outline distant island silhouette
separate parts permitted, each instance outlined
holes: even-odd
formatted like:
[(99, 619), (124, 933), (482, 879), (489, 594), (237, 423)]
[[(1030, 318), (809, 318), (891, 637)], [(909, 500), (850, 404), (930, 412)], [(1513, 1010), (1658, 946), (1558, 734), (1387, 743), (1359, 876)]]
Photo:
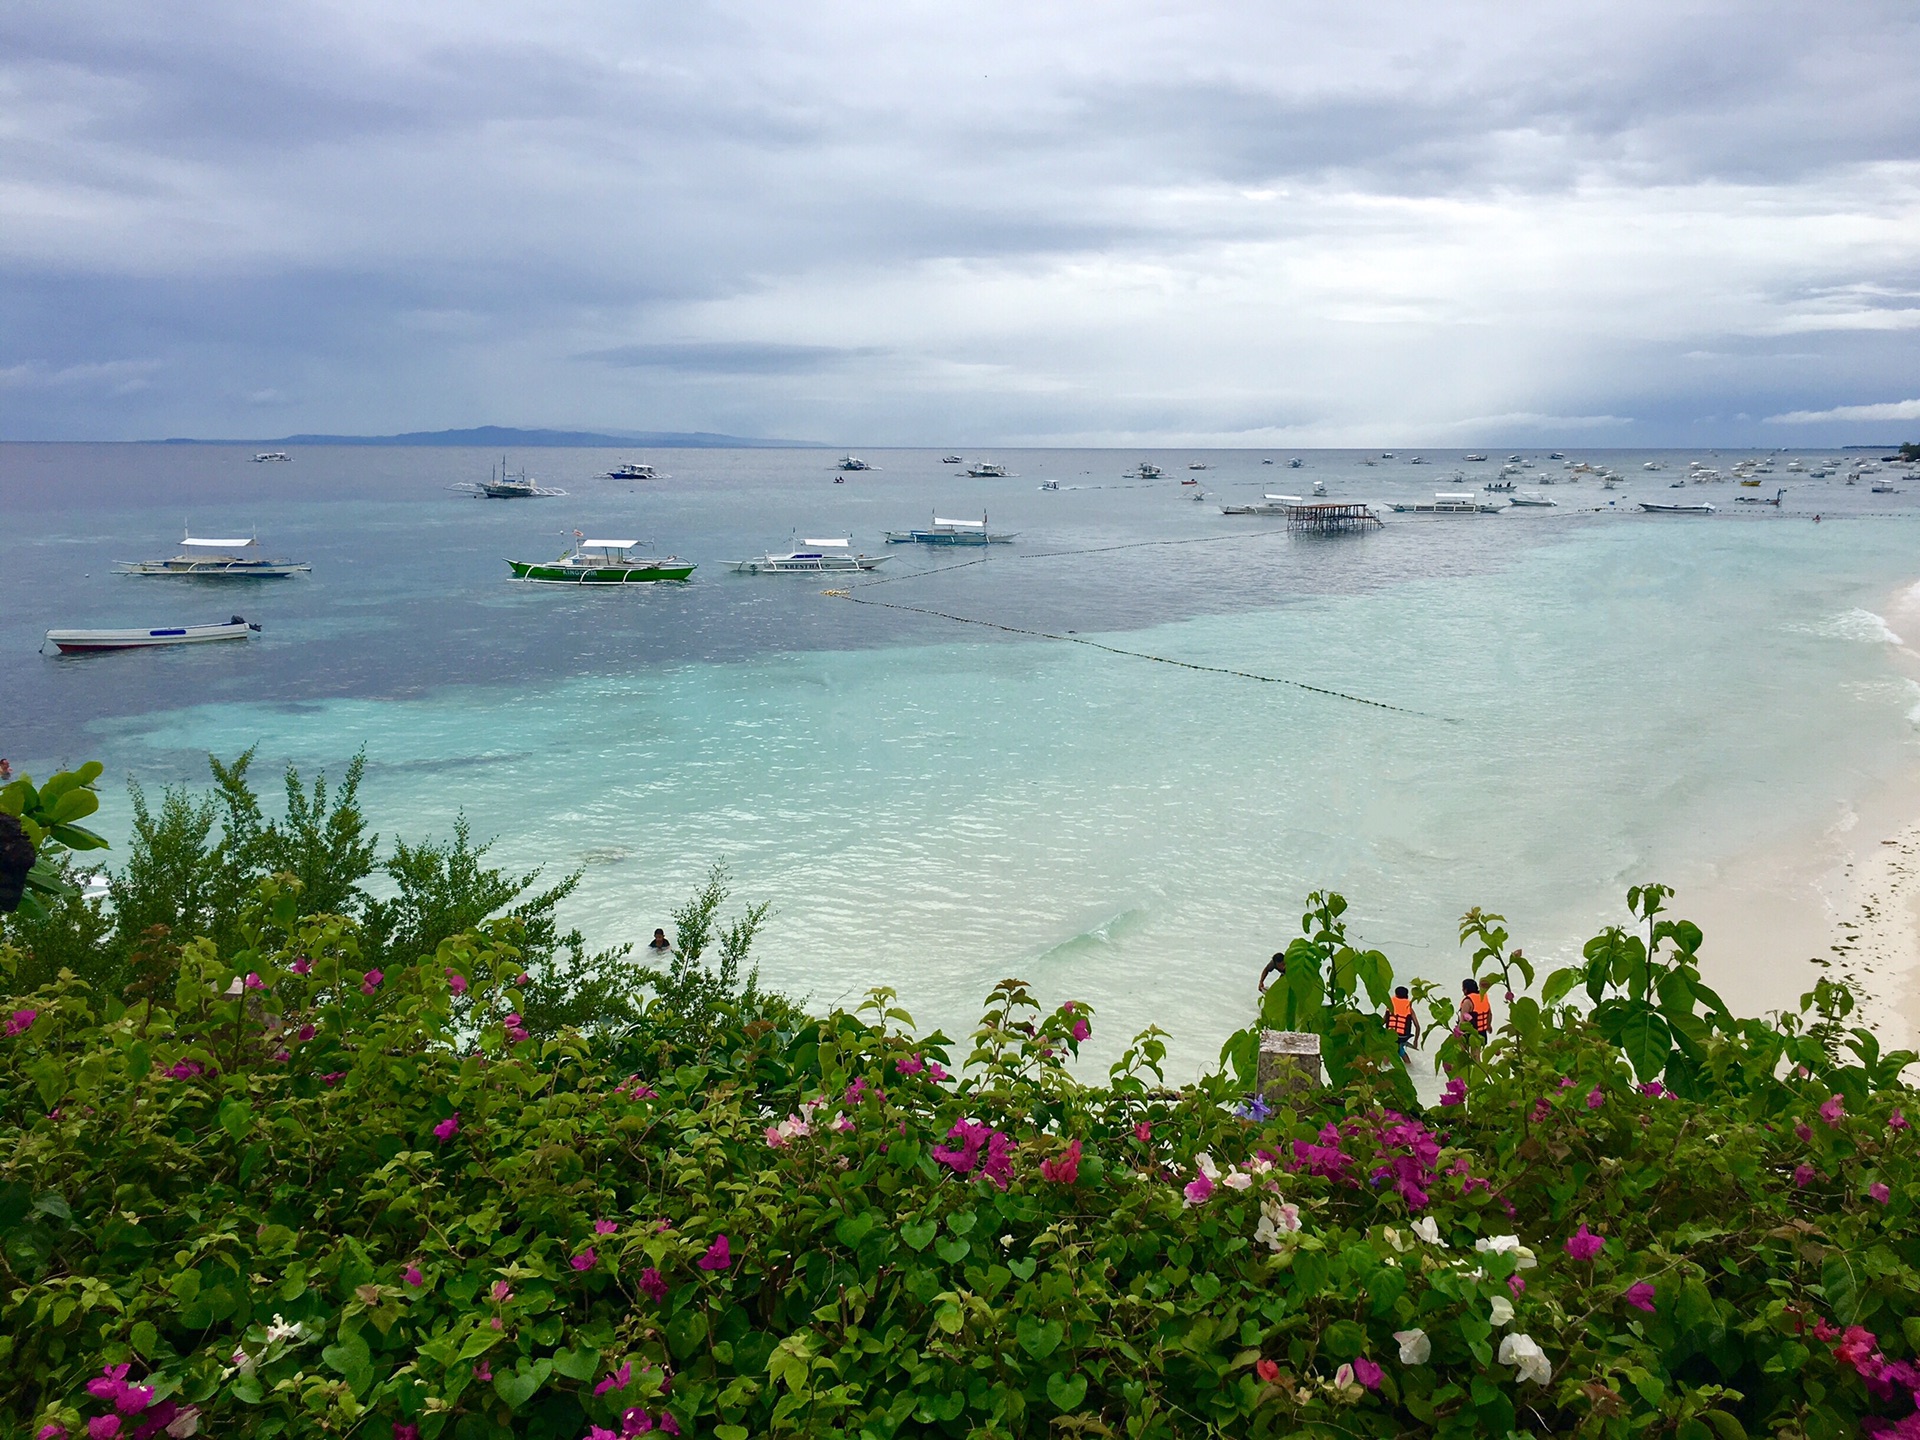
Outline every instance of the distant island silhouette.
[(367, 445), (477, 447), (590, 447), (621, 448), (643, 446), (662, 448), (832, 448), (824, 442), (737, 436), (707, 432), (677, 432), (627, 431), (603, 432), (482, 426), (469, 428), (375, 436), (322, 434), (301, 434), (269, 439), (209, 439), (173, 436), (159, 443), (258, 446), (314, 445)]

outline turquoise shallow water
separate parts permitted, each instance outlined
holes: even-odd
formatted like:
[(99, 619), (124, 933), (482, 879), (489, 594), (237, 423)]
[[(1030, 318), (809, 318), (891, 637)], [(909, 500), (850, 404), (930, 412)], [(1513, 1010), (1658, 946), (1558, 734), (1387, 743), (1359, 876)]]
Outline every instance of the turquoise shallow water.
[[(1794, 835), (1912, 763), (1918, 695), (1892, 664), (1881, 608), (1920, 568), (1905, 512), (1812, 524), (1805, 514), (1695, 521), (1575, 514), (1411, 523), (1333, 546), (1278, 536), (1211, 544), (1225, 518), (1166, 491), (1033, 495), (1031, 474), (1000, 492), (995, 509), (1022, 517), (1022, 545), (963, 571), (911, 575), (968, 556), (903, 556), (870, 598), (1097, 637), (1125, 649), (1315, 684), (1403, 708), (1391, 709), (823, 597), (821, 583), (710, 576), (680, 592), (578, 596), (465, 580), (438, 638), (461, 652), (391, 674), (384, 648), (392, 609), (318, 586), (282, 602), (308, 644), (160, 670), (142, 703), (73, 714), (85, 750), (149, 779), (192, 774), (208, 749), (331, 769), (365, 746), (370, 809), (385, 832), (442, 833), (463, 808), (505, 863), (585, 867), (575, 918), (597, 943), (644, 936), (721, 856), (747, 896), (776, 904), (757, 955), (769, 982), (826, 1003), (891, 983), (923, 1022), (967, 1027), (986, 988), (1009, 973), (1100, 1004), (1103, 1042), (1158, 1022), (1189, 1069), (1241, 1018), (1257, 965), (1293, 931), (1307, 890), (1333, 885), (1351, 897), (1358, 931), (1407, 970), (1449, 980), (1464, 970), (1453, 927), (1469, 903), (1503, 911), (1536, 959), (1564, 955), (1616, 912), (1623, 887)], [(511, 506), (439, 513), (426, 498), (381, 497), (371, 519), (417, 538), (426, 523), (506, 525)], [(683, 531), (782, 539), (783, 518), (683, 496)], [(33, 554), (58, 553), (87, 527), (64, 513), (42, 524)], [(809, 503), (907, 511), (878, 497), (819, 491)], [(1171, 537), (1197, 545), (1015, 559)], [(406, 636), (406, 655), (434, 657), (434, 637)], [(528, 646), (522, 618), (549, 628), (544, 646)], [(728, 636), (724, 645), (686, 642), (687, 629)], [(318, 652), (361, 670), (303, 666)]]

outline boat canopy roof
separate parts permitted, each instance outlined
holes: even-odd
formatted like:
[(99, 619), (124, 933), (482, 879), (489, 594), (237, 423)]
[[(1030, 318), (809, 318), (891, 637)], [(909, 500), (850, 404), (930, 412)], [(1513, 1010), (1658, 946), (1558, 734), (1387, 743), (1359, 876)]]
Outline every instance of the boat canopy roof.
[(1474, 492), (1436, 492), (1435, 498), (1439, 501), (1464, 501), (1476, 499)]
[(639, 545), (640, 541), (632, 539), (583, 539), (579, 543), (581, 549), (613, 550), (627, 550)]
[(801, 540), (801, 544), (810, 547), (846, 548), (850, 546), (850, 536), (841, 538), (810, 538)]
[(225, 550), (229, 550), (257, 545), (257, 538), (246, 538), (226, 539), (185, 537), (181, 543), (187, 547)]
[(1302, 503), (1302, 496), (1266, 493), (1262, 497), (1269, 502), (1282, 502), (1292, 504)]
[(985, 529), (987, 521), (979, 521), (948, 519), (936, 516), (934, 518), (934, 525), (973, 529)]

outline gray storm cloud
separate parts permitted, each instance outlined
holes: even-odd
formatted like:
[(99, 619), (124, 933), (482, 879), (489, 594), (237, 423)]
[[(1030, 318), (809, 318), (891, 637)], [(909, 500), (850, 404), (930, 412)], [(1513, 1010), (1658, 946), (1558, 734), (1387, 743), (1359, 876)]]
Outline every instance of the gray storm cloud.
[(1895, 4), (1309, 5), (490, 4), (26, 4), (0, 14), (0, 437), (32, 438), (410, 430), (484, 423), (783, 434), (871, 443), (1518, 443), (1565, 434), (1598, 443), (1829, 443), (1911, 419), (1920, 301), (1915, 12)]

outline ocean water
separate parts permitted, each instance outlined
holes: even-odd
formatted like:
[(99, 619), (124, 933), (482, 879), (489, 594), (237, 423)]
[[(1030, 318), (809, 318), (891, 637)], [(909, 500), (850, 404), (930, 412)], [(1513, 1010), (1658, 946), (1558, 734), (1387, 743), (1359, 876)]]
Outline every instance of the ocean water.
[[(1732, 484), (1689, 488), (1723, 508), (1707, 520), (1638, 515), (1633, 498), (1662, 498), (1688, 456), (1597, 455), (1633, 476), (1624, 492), (1561, 482), (1557, 509), (1469, 519), (1397, 517), (1369, 536), (1315, 540), (1203, 504), (1327, 483), (1332, 498), (1405, 499), (1492, 477), (1493, 466), (1305, 452), (1299, 472), (1240, 453), (1187, 454), (996, 452), (1012, 479), (970, 480), (929, 452), (884, 451), (840, 485), (826, 451), (530, 452), (512, 457), (567, 498), (481, 503), (448, 492), (496, 457), (431, 449), (320, 448), (271, 466), (224, 447), (14, 446), (0, 448), (0, 752), (34, 773), (91, 756), (144, 783), (203, 782), (208, 751), (337, 772), (357, 749), (369, 756), (365, 802), (383, 834), (443, 834), (463, 810), (503, 864), (586, 871), (570, 917), (597, 943), (642, 939), (721, 857), (746, 897), (775, 903), (756, 956), (768, 982), (824, 1005), (888, 983), (924, 1023), (968, 1029), (989, 986), (1009, 974), (1097, 1004), (1103, 1053), (1149, 1022), (1175, 1034), (1176, 1070), (1191, 1071), (1244, 1019), (1258, 966), (1295, 931), (1309, 890), (1340, 888), (1359, 934), (1409, 972), (1450, 982), (1465, 971), (1456, 919), (1469, 904), (1500, 911), (1537, 961), (1572, 956), (1636, 880), (1687, 875), (1824, 820), (1912, 766), (1920, 695), (1895, 666), (1885, 597), (1920, 574), (1919, 499), (1795, 478), (1780, 510), (1735, 505)], [(646, 538), (701, 564), (692, 584), (583, 593), (508, 583), (504, 559), (556, 554), (574, 527)], [(183, 522), (204, 534), (257, 529), (267, 550), (312, 561), (312, 576), (245, 587), (112, 576), (112, 561), (167, 553)], [(180, 623), (241, 613), (266, 627), (250, 644), (60, 660), (34, 653), (48, 626)], [(820, 578), (732, 576), (722, 562), (780, 547), (795, 533), (842, 534), (890, 561), (841, 598)], [(988, 553), (884, 546), (880, 536), (940, 512), (1020, 532)], [(647, 458), (666, 474), (650, 484), (594, 478), (618, 458)], [(123, 836), (126, 814), (110, 783), (102, 828)], [(1156, 485), (1122, 478), (1141, 457), (1167, 468)]]

